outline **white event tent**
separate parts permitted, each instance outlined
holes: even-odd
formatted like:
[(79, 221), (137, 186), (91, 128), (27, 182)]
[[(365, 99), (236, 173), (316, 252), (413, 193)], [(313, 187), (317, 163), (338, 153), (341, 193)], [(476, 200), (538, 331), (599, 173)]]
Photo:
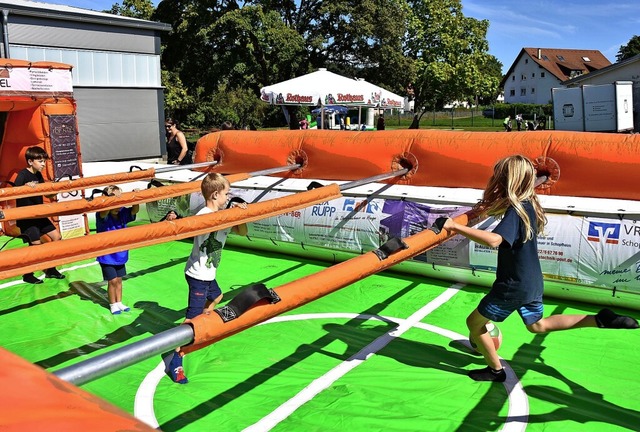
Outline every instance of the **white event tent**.
[(296, 105), (321, 106), (321, 122), (324, 123), (324, 107), (328, 105), (339, 105), (351, 108), (359, 107), (359, 112), (361, 107), (398, 108), (403, 107), (403, 98), (377, 86), (362, 80), (348, 78), (328, 71), (324, 68), (318, 69), (320, 70), (298, 77), (261, 88), (261, 100), (274, 105)]

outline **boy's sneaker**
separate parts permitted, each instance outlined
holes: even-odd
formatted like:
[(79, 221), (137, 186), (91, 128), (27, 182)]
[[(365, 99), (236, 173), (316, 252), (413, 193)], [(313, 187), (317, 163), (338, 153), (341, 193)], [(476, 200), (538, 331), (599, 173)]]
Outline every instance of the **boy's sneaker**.
[(640, 326), (638, 323), (638, 321), (631, 317), (617, 314), (609, 309), (606, 308), (599, 311), (595, 317), (598, 328), (619, 329), (638, 329)]
[(52, 268), (45, 271), (45, 277), (47, 278), (64, 279), (65, 277), (65, 275), (61, 274), (56, 268)]
[(23, 276), (23, 281), (27, 283), (34, 284), (42, 284), (43, 282), (42, 280), (36, 277), (35, 277), (33, 273), (29, 273), (24, 275)]
[(167, 368), (167, 372), (171, 379), (175, 382), (180, 384), (184, 384), (188, 383), (188, 380), (184, 374), (183, 361), (182, 357), (178, 353), (174, 353), (173, 357), (170, 362)]
[(116, 303), (116, 304), (119, 310), (123, 312), (129, 312), (130, 310), (130, 308), (121, 302)]
[(115, 304), (110, 304), (110, 310), (113, 315), (116, 315), (121, 314), (121, 311), (117, 304), (118, 303), (113, 303)]

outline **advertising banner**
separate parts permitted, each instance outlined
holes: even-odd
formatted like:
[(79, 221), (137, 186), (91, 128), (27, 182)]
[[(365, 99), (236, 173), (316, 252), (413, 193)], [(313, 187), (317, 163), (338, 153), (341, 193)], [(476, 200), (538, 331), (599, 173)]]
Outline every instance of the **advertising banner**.
[[(302, 209), (248, 224), (248, 236), (351, 252), (362, 253), (377, 248), (392, 237), (405, 238), (431, 227), (437, 218), (443, 216), (453, 217), (468, 211), (470, 207), (418, 203), (404, 200), (374, 199), (343, 197)], [(640, 223), (634, 220), (623, 220), (548, 213), (545, 231), (537, 238), (540, 263), (545, 278), (570, 283), (606, 287), (640, 294)], [(496, 271), (497, 250), (468, 240), (460, 234), (434, 248), (412, 259), (430, 264), (489, 271)], [(239, 196), (250, 203), (286, 196), (289, 192), (254, 190), (231, 188), (232, 195)], [(491, 216), (474, 227), (491, 231), (499, 222)], [(192, 215), (204, 205), (201, 195), (192, 193), (191, 205)]]
[(634, 220), (617, 220), (589, 217), (584, 217), (580, 234), (578, 270), (578, 280), (582, 283), (603, 286), (614, 287), (619, 290), (640, 292), (640, 224)]
[(59, 179), (65, 177), (71, 178), (80, 174), (80, 167), (77, 149), (76, 119), (74, 115), (49, 115), (49, 122), (51, 150), (51, 155), (54, 172), (54, 178)]
[(5, 67), (0, 69), (0, 96), (5, 96), (54, 97), (72, 97), (73, 93), (72, 78), (71, 70), (67, 69), (57, 69), (37, 67), (25, 68), (27, 67)]

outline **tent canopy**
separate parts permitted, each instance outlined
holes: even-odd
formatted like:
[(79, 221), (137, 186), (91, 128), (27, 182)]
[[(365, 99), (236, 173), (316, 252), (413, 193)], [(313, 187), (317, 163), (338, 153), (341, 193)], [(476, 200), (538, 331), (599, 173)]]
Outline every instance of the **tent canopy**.
[(375, 85), (364, 80), (360, 78), (358, 81), (367, 85), (370, 86), (372, 95), (372, 100), (375, 104), (375, 106), (381, 109), (404, 109), (404, 97), (398, 95), (392, 92), (381, 87)]
[(263, 87), (261, 91), (261, 99), (266, 102), (277, 105), (304, 105), (315, 106), (338, 105), (350, 107), (374, 107), (380, 104), (381, 99), (390, 100), (386, 94), (386, 90), (367, 82), (345, 77), (328, 71), (321, 67), (318, 71), (275, 84)]

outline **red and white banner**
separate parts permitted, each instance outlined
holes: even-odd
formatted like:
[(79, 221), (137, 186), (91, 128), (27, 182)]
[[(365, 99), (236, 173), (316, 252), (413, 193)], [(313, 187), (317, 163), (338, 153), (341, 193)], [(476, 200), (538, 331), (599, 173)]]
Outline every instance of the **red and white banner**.
[(5, 66), (0, 68), (0, 97), (13, 96), (25, 96), (41, 98), (52, 97), (72, 97), (73, 93), (71, 69), (58, 69), (42, 67), (17, 67)]

